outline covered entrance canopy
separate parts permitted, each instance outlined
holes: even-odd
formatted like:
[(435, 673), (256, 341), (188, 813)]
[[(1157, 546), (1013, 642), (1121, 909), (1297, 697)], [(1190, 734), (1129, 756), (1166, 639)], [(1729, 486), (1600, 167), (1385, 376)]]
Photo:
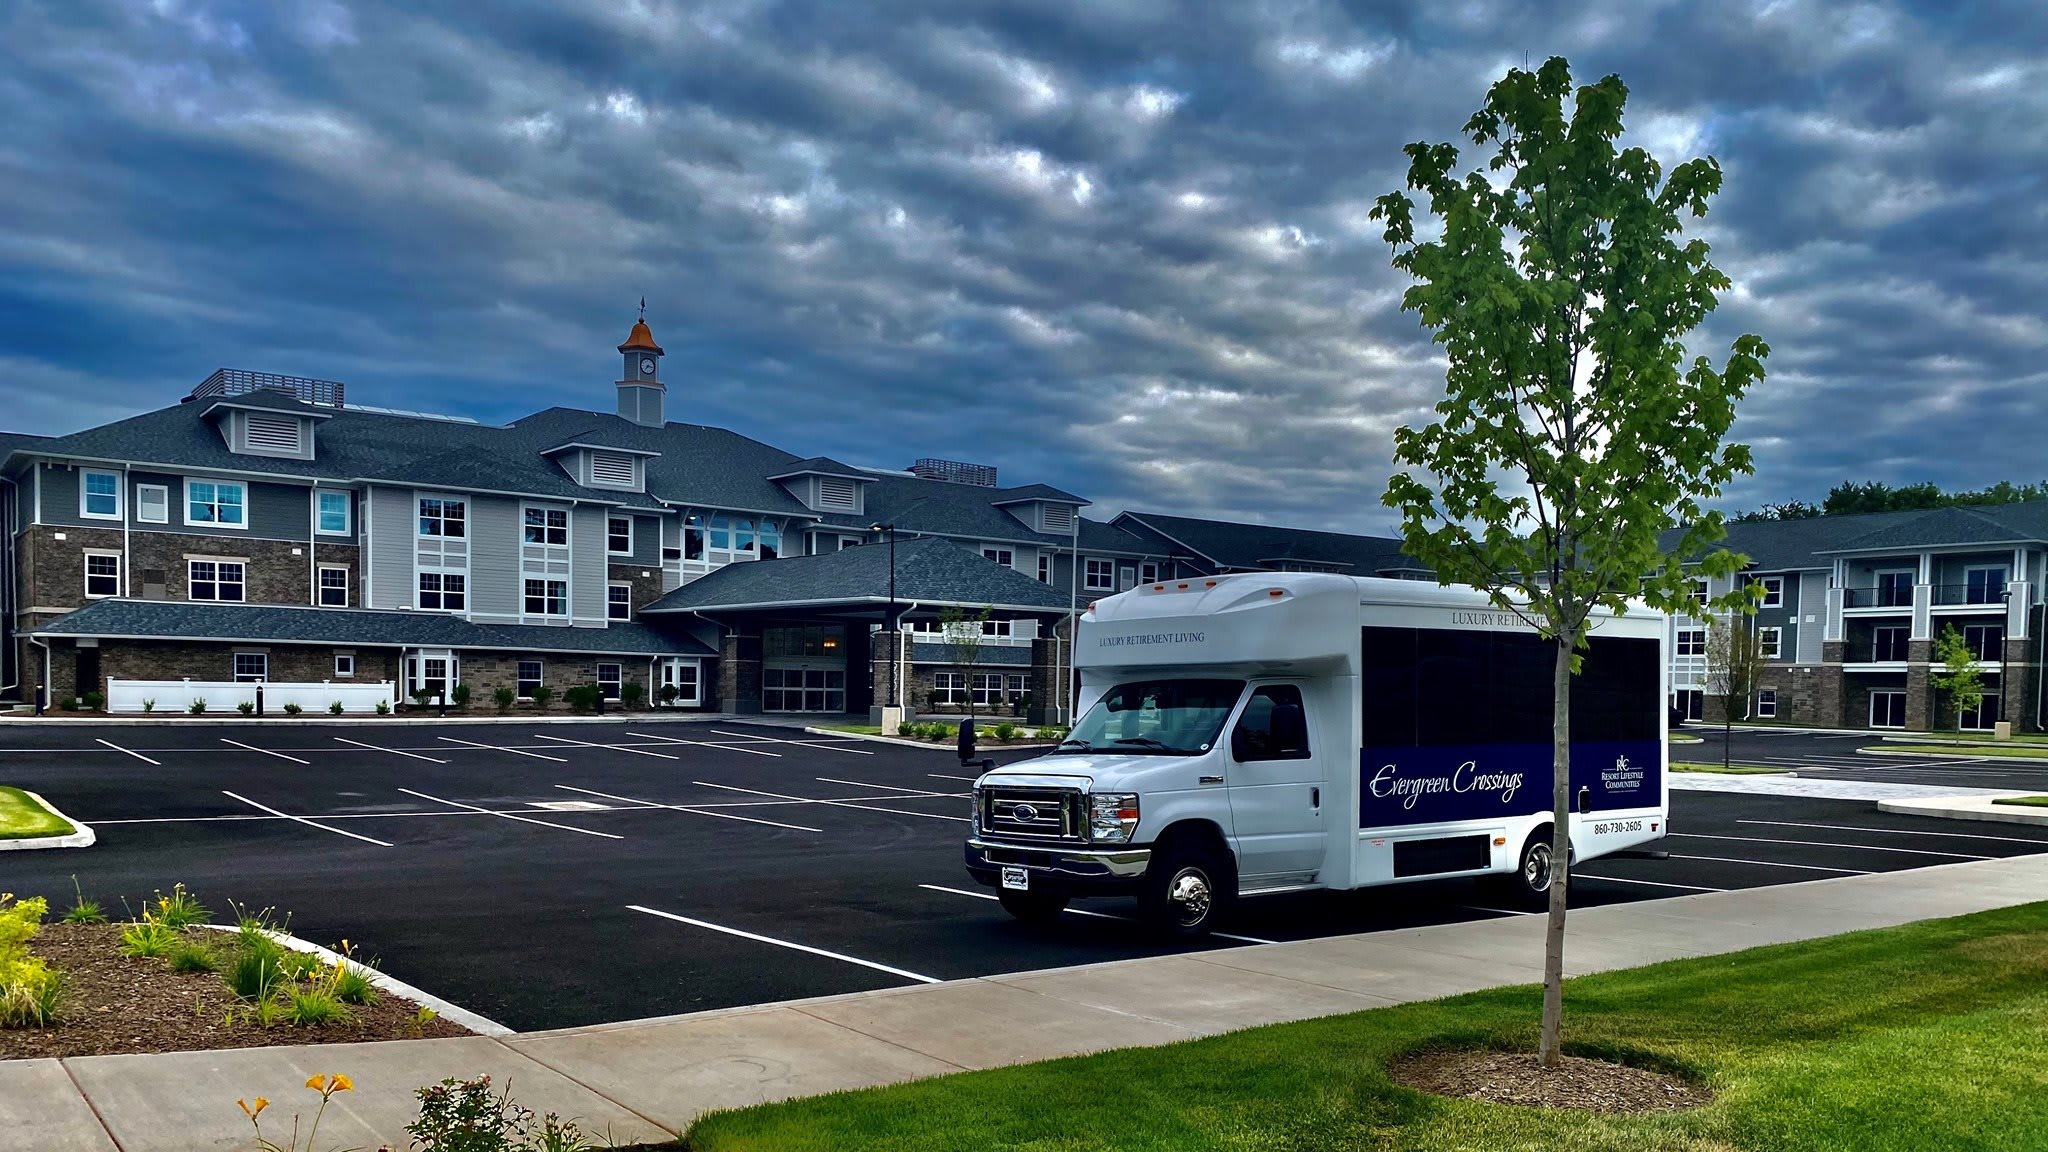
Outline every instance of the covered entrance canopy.
[[(1070, 591), (1053, 587), (954, 542), (933, 538), (899, 538), (893, 546), (893, 602), (891, 548), (885, 541), (818, 555), (731, 564), (673, 590), (640, 612), (653, 619), (695, 616), (715, 621), (725, 628), (718, 697), (731, 711), (861, 713), (888, 701), (892, 682), (899, 702), (914, 709), (910, 646), (900, 640), (907, 621), (928, 623), (950, 608), (973, 616), (987, 607), (995, 620), (1036, 622), (1046, 637), (1070, 609)], [(1064, 677), (1063, 654), (1055, 677), (1034, 654), (1034, 680)], [(1047, 699), (1051, 683), (1035, 686), (1038, 699)]]

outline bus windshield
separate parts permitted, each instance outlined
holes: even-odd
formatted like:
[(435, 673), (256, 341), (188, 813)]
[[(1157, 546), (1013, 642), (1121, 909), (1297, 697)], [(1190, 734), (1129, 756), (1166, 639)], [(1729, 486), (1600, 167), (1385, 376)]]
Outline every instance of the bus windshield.
[(1244, 690), (1244, 681), (1217, 679), (1175, 679), (1122, 683), (1109, 690), (1083, 717), (1056, 752), (1112, 751), (1129, 754), (1198, 755), (1211, 750), (1222, 726)]

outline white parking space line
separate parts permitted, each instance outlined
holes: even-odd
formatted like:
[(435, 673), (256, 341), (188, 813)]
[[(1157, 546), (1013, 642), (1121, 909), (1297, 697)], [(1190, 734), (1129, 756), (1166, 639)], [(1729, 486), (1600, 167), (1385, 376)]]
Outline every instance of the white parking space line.
[[(324, 813), (317, 816), (320, 821), (368, 820), (422, 817), (447, 818), (477, 816), (520, 815), (525, 809), (516, 811), (451, 809), (408, 811)], [(210, 816), (104, 819), (88, 821), (94, 827), (104, 824), (112, 825), (159, 824), (249, 821), (297, 820), (302, 818), (289, 815), (216, 815)], [(657, 809), (663, 805), (628, 805), (604, 808), (605, 813)]]
[(384, 847), (393, 847), (393, 844), (323, 824), (307, 818), (292, 815), (267, 806), (230, 791), (222, 790), (224, 795), (274, 816), (363, 842)]
[(894, 975), (921, 983), (934, 984), (943, 982), (937, 978), (875, 962), (802, 944), (719, 925), (640, 905), (628, 905), (630, 910), (704, 929), (758, 942), (832, 959)]
[(1591, 874), (1574, 870), (1569, 874), (1572, 880), (1591, 880), (1692, 891), (1711, 892), (1724, 892), (1728, 889), (1700, 885), (1671, 883)]
[(285, 760), (302, 765), (309, 765), (308, 761), (284, 753), (252, 746), (238, 741), (226, 738), (221, 738), (223, 743), (250, 751)]
[(604, 793), (579, 787), (556, 784), (556, 788), (645, 807), (683, 812), (781, 828), (817, 833), (822, 833), (823, 829), (779, 822), (716, 811), (711, 811), (680, 805), (650, 801)]
[(1868, 733), (1853, 732), (1851, 733), (1819, 734), (1814, 734), (1814, 738), (1835, 740), (1840, 739), (1871, 739)]
[(811, 798), (699, 781), (693, 781), (697, 786), (763, 796), (794, 802), (853, 808), (884, 813), (946, 820), (956, 822), (970, 822), (969, 818), (933, 813), (887, 808), (843, 800)]
[(596, 837), (618, 840), (625, 838), (619, 835), (536, 819), (444, 799), (407, 788), (399, 788), (401, 792), (433, 802), (509, 820), (549, 827)]
[(1671, 833), (1672, 837), (1703, 839), (1722, 841), (1827, 847), (1929, 856), (1937, 856), (1968, 860), (1985, 860), (1996, 858), (1990, 856), (1941, 851), (1887, 847), (1844, 842), (1821, 842), (1791, 839), (1781, 839), (1703, 834)]
[(611, 749), (640, 755), (669, 760), (679, 760), (680, 757), (668, 753), (656, 752), (625, 745), (604, 744), (575, 740), (543, 734), (535, 734), (536, 738), (581, 747), (599, 749)]
[(568, 763), (566, 759), (511, 747), (494, 746), (440, 735), (437, 739), (450, 743), (475, 749), (501, 751), (527, 757), (540, 759), (558, 763)]
[(2048, 852), (2048, 838), (2035, 838), (1954, 832), (1941, 832), (1921, 830), (1909, 830), (1821, 823), (1810, 823), (1745, 819), (1736, 821), (1738, 824), (1851, 831), (1895, 835), (1906, 835), (1980, 840), (2032, 844)]
[(971, 782), (977, 781), (980, 777), (974, 777), (935, 773), (927, 773), (926, 775), (931, 778)]
[(745, 747), (729, 743), (696, 741), (645, 733), (627, 732), (628, 735), (669, 744), (728, 749), (765, 757), (780, 758), (782, 754), (759, 749)]
[(917, 789), (860, 781), (821, 777), (816, 777), (818, 781), (872, 789), (879, 789), (891, 792), (899, 792), (922, 797), (965, 797), (967, 793), (933, 791), (928, 789)]
[(1477, 905), (1464, 904), (1456, 906), (1464, 909), (1513, 917), (1537, 915), (1544, 915), (1536, 911), (1504, 909)]
[(96, 742), (108, 748), (142, 761), (153, 766), (161, 766), (160, 762), (142, 754), (120, 746), (101, 738), (95, 738)]
[(835, 744), (820, 744), (717, 730), (710, 730), (715, 734), (765, 742), (796, 745), (806, 747), (818, 747), (827, 750), (839, 751), (848, 753), (873, 756), (873, 751), (849, 747), (842, 747)]
[[(998, 902), (1000, 898), (995, 894), (930, 884), (919, 884), (920, 888), (938, 892)], [(1129, 923), (1137, 923), (1132, 917), (1091, 910), (1069, 907), (1062, 912), (1079, 916), (1113, 920)], [(1252, 944), (1272, 944), (1280, 942), (1271, 940), (1211, 931), (1210, 936)]]
[(378, 751), (413, 759), (445, 765), (448, 761), (411, 752), (378, 746), (342, 737), (334, 737), (335, 741), (369, 750)]
[(1817, 871), (1855, 875), (1866, 875), (1875, 874), (1870, 870), (1854, 869), (1735, 858), (1712, 856), (1686, 855), (1671, 853), (1670, 859), (1743, 864), (1809, 871)]

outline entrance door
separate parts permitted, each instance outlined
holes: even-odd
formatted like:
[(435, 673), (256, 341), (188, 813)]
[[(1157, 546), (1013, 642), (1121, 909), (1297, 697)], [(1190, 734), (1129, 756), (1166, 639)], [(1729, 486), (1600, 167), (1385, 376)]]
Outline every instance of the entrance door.
[(1674, 693), (1674, 709), (1682, 720), (1698, 722), (1703, 719), (1704, 692), (1698, 689), (1676, 689)]
[(1905, 728), (1906, 692), (1899, 690), (1873, 690), (1870, 695), (1869, 714), (1869, 726), (1875, 728)]
[(100, 692), (101, 660), (100, 656), (101, 650), (97, 647), (81, 647), (76, 650), (74, 696), (83, 698), (86, 694)]
[[(696, 707), (702, 704), (699, 661), (674, 657), (662, 659), (657, 667), (656, 701), (672, 707)], [(676, 690), (673, 700), (665, 699), (671, 686)]]
[(409, 695), (423, 692), (428, 693), (429, 703), (440, 701), (459, 679), (457, 660), (453, 653), (446, 650), (423, 650), (407, 656), (407, 690)]
[(1299, 686), (1292, 684), (1255, 685), (1231, 731), (1227, 785), (1242, 881), (1247, 889), (1306, 880), (1321, 868), (1326, 838), (1321, 807), (1322, 769), (1312, 755), (1312, 727)]

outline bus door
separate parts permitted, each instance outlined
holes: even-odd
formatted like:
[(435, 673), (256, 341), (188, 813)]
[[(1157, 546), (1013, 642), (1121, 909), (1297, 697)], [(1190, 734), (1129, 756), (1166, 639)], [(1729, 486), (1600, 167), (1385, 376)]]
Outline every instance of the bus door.
[(1231, 732), (1226, 772), (1232, 819), (1237, 842), (1240, 885), (1245, 889), (1309, 879), (1323, 863), (1326, 835), (1322, 813), (1324, 774), (1312, 754), (1313, 718), (1308, 715), (1300, 687), (1294, 683), (1254, 684)]

